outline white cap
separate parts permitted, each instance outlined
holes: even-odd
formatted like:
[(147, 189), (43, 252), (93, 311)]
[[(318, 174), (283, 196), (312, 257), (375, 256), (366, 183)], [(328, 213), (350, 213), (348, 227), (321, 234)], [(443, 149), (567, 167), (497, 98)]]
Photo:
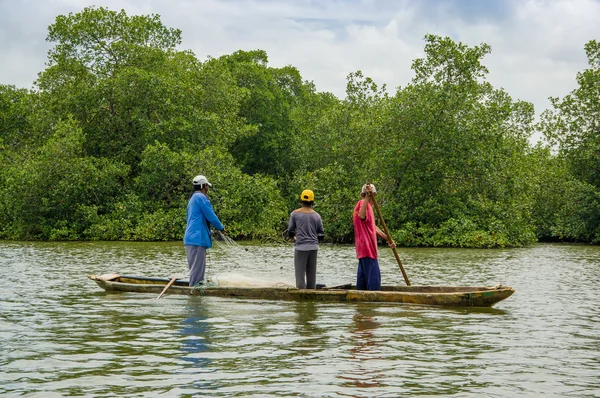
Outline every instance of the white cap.
[(193, 185), (203, 185), (205, 184), (209, 186), (209, 187), (213, 187), (212, 186), (204, 175), (197, 175), (193, 180)]
[[(370, 183), (367, 183), (372, 186), (372, 190), (371, 192), (376, 194), (377, 193), (376, 189), (374, 185)], [(367, 184), (364, 184), (362, 188), (361, 193), (366, 193), (366, 188)]]

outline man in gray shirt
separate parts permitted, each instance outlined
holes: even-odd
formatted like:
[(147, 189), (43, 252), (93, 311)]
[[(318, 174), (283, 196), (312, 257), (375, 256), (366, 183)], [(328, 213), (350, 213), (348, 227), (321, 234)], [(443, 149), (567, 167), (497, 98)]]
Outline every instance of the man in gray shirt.
[(302, 207), (293, 211), (290, 216), (288, 231), (289, 237), (295, 240), (295, 252), (294, 261), (295, 269), (296, 287), (300, 289), (316, 289), (316, 269), (318, 246), (319, 241), (324, 237), (324, 231), (321, 216), (313, 210), (314, 202), (314, 193), (310, 190), (304, 190), (300, 196)]

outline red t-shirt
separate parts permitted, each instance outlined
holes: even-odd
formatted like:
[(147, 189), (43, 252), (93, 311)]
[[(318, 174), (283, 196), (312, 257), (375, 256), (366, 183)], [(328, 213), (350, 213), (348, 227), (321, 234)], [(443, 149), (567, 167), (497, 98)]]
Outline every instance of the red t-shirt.
[(378, 259), (377, 246), (377, 240), (375, 218), (371, 203), (367, 203), (366, 216), (365, 220), (361, 220), (358, 214), (360, 209), (363, 204), (363, 200), (360, 200), (355, 207), (353, 217), (355, 240), (356, 255), (358, 259), (367, 257), (375, 259)]

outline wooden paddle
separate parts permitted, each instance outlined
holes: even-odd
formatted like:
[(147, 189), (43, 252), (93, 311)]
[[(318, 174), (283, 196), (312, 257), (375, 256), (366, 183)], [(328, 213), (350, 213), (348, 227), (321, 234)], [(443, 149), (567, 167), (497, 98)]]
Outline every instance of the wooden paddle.
[(167, 290), (178, 278), (178, 276), (174, 276), (165, 287), (158, 297), (157, 296), (157, 300), (161, 298), (161, 297)]
[[(392, 240), (388, 229), (386, 225), (379, 207), (374, 195), (369, 192), (371, 199), (380, 219), (382, 225), (385, 233), (388, 239), (388, 243), (391, 243)], [(399, 266), (407, 286), (411, 286), (407, 275), (404, 269), (398, 254), (396, 248), (392, 248), (394, 254)]]

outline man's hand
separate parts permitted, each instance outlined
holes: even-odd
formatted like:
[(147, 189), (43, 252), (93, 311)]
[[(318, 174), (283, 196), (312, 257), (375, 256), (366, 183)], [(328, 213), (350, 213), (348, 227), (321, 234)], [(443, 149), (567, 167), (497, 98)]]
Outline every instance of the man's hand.
[(393, 240), (389, 240), (391, 241), (388, 241), (388, 244), (390, 248), (395, 249), (396, 247), (396, 245), (394, 241)]

